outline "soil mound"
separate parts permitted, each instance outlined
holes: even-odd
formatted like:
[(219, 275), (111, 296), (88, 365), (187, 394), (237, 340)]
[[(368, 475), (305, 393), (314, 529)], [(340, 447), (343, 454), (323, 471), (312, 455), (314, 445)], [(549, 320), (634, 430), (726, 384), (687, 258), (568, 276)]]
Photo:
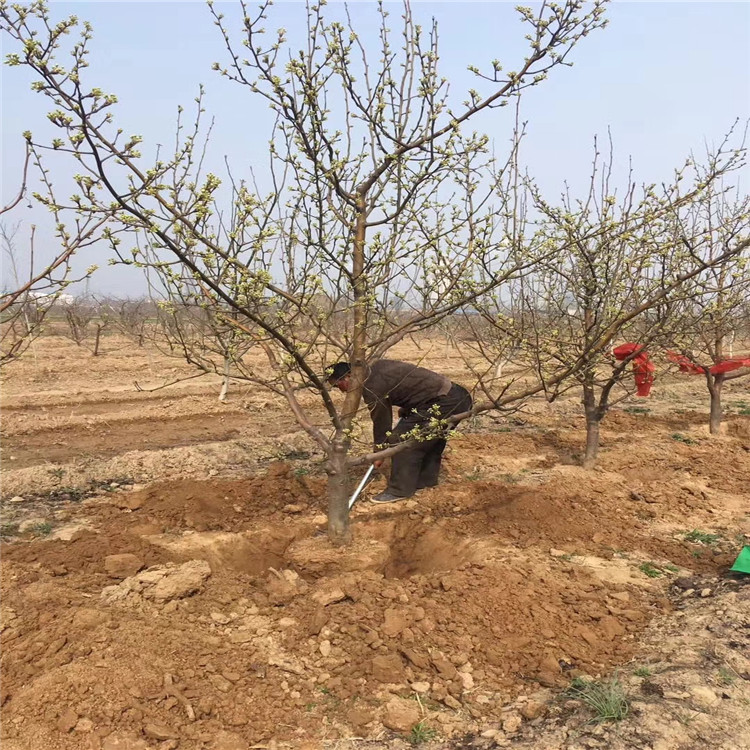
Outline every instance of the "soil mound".
[(192, 529), (198, 531), (235, 531), (252, 525), (259, 517), (280, 516), (285, 506), (294, 505), (293, 512), (322, 509), (325, 503), (325, 483), (320, 477), (297, 476), (289, 463), (277, 462), (270, 465), (264, 474), (241, 481), (214, 479), (199, 481), (189, 479), (156, 483), (129, 496), (130, 508), (138, 510), (137, 523), (151, 523), (161, 531)]
[(21, 576), (21, 582), (28, 583), (53, 577), (65, 578), (64, 585), (72, 585), (77, 589), (85, 591), (96, 590), (112, 580), (106, 568), (106, 558), (111, 555), (132, 554), (145, 566), (153, 565), (173, 559), (167, 552), (155, 546), (137, 534), (115, 528), (103, 534), (85, 530), (77, 533), (71, 541), (53, 540), (42, 540), (27, 544), (4, 545), (2, 554), (4, 563), (19, 563), (15, 568), (17, 575)]
[[(695, 547), (683, 540), (655, 537), (647, 531), (656, 516), (663, 515), (681, 518), (697, 511), (710, 512), (714, 500), (688, 482), (683, 482), (677, 492), (671, 486), (668, 493), (657, 487), (634, 484), (620, 474), (603, 479), (577, 467), (559, 466), (549, 472), (544, 484), (525, 485), (494, 481), (480, 481), (444, 486), (425, 494), (416, 513), (430, 517), (451, 518), (451, 529), (470, 535), (490, 534), (504, 543), (523, 547), (557, 548), (572, 554), (585, 554), (594, 550), (601, 556), (611, 557), (619, 551), (638, 550), (678, 565), (702, 571), (713, 571), (718, 566), (731, 564), (731, 555), (718, 549), (706, 549), (700, 557), (695, 556)], [(642, 489), (643, 493), (635, 491), (632, 487)]]

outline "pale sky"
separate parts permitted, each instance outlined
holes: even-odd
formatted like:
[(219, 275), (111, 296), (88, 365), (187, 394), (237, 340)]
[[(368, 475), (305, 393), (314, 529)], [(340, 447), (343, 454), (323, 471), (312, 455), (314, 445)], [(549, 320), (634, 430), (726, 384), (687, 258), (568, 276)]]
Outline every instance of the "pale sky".
[[(625, 164), (631, 156), (637, 182), (664, 182), (692, 150), (703, 151), (705, 143), (716, 143), (737, 118), (750, 119), (750, 2), (623, 2), (608, 6), (609, 27), (584, 39), (571, 55), (575, 67), (554, 69), (548, 81), (525, 93), (522, 110), (529, 129), (522, 154), (524, 164), (550, 197), (557, 196), (566, 179), (574, 188), (585, 184), (589, 172), (593, 137), (611, 129), (618, 163)], [(224, 154), (241, 177), (251, 165), (261, 176), (267, 168), (270, 115), (265, 102), (210, 70), (213, 61), (226, 62), (226, 51), (206, 6), (200, 2), (53, 2), (51, 8), (55, 18), (75, 14), (93, 24), (94, 36), (86, 85), (117, 94), (120, 103), (115, 110), (118, 126), (144, 137), (144, 154), (155, 144), (173, 141), (176, 109), (180, 103), (189, 110), (201, 82), (205, 85), (207, 114), (216, 117), (212, 153), (218, 171)], [(439, 24), (441, 73), (449, 79), (456, 102), (478, 81), (465, 69), (471, 64), (487, 69), (491, 60), (498, 57), (506, 69), (517, 69), (523, 54), (523, 29), (510, 2), (414, 2), (413, 16), (426, 27), (434, 15)], [(44, 118), (50, 107), (42, 97), (31, 92), (26, 70), (2, 68), (2, 194), (4, 204), (16, 190), (21, 167), (22, 131), (46, 132)], [(122, 296), (141, 293), (144, 287), (137, 271), (106, 267), (107, 249), (90, 250), (80, 261), (82, 266), (96, 262), (102, 267), (91, 283), (91, 290)], [(287, 28), (291, 39), (300, 39), (306, 14), (302, 2), (281, 2), (272, 8), (268, 26)], [(486, 113), (470, 126), (491, 135), (500, 147), (506, 142), (513, 115), (511, 107)], [(374, 3), (357, 2), (349, 4), (361, 37), (374, 33)], [(20, 211), (8, 220), (46, 222), (38, 209)], [(237, 3), (217, 3), (230, 21), (236, 15)], [(341, 13), (340, 3), (329, 4), (332, 14)], [(3, 57), (12, 49), (3, 38)], [(397, 17), (401, 4), (388, 4)]]

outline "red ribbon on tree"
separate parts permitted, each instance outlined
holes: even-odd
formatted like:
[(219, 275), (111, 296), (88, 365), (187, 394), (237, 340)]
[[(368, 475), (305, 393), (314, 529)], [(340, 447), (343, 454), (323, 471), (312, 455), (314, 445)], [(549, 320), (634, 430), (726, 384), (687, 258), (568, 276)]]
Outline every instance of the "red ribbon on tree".
[(638, 397), (648, 397), (654, 380), (654, 375), (655, 367), (649, 358), (647, 353), (640, 344), (629, 342), (613, 348), (613, 354), (617, 360), (622, 361), (626, 359), (638, 351), (638, 353), (632, 360), (634, 377), (637, 390)]
[[(668, 351), (667, 355), (670, 360), (678, 365), (681, 372), (692, 374), (705, 374), (705, 368), (696, 364), (686, 356), (673, 351)], [(735, 358), (725, 360), (710, 367), (709, 372), (714, 375), (726, 373), (744, 367), (750, 367), (750, 358)]]

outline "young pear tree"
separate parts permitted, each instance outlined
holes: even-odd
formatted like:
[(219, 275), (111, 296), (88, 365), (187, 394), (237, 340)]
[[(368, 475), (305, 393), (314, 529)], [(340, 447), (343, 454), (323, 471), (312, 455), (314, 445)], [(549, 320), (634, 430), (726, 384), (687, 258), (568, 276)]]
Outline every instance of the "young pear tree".
[[(298, 422), (327, 454), (329, 536), (336, 543), (348, 540), (349, 468), (395, 453), (403, 445), (356, 455), (361, 428), (356, 420), (368, 365), (405, 336), (427, 328), (529, 268), (550, 250), (546, 243), (529, 244), (521, 255), (503, 250), (511, 210), (499, 190), (486, 136), (466, 129), (475, 116), (506, 104), (566, 62), (580, 39), (604, 25), (604, 3), (573, 0), (517, 10), (528, 31), (526, 55), (506, 72), (499, 60), (492, 61), (488, 73), (473, 67), (478, 86), (456, 102), (439, 70), (437, 25), (423, 29), (406, 3), (394, 33), (386, 5), (377, 5), (377, 34), (359, 35), (345, 11), (337, 18), (320, 3), (307, 4), (305, 38), (295, 45), (283, 30), (268, 33), (272, 8), (268, 1), (254, 11), (243, 1), (237, 30), (211, 2), (209, 8), (227, 49), (227, 63), (214, 66), (251, 96), (264, 98), (277, 118), (270, 140), (269, 187), (259, 190), (239, 178), (230, 196), (204, 162), (201, 96), (194, 127), (179, 126), (174, 153), (148, 161), (141, 153), (141, 136), (125, 137), (114, 121), (116, 98), (88, 82), (90, 24), (83, 23), (76, 40), (65, 44), (79, 25), (75, 17), (54, 21), (46, 4), (13, 5), (0, 1), (0, 25), (11, 50), (6, 63), (32, 70), (35, 90), (50, 100), (49, 122), (59, 131), (51, 141), (27, 136), (35, 148), (53, 150), (63, 163), (76, 164), (76, 192), (66, 203), (39, 192), (38, 199), (52, 209), (90, 218), (116, 213), (108, 236), (118, 261), (145, 266), (173, 285), (188, 278), (216, 319), (229, 309), (238, 315), (225, 317), (266, 355), (267, 366), (259, 382), (284, 394)], [(350, 361), (353, 387), (337, 405), (327, 387), (325, 369), (335, 357)], [(421, 273), (426, 255), (449, 285), (439, 305), (404, 311), (404, 304), (429, 297), (431, 276)], [(328, 418), (326, 428), (297, 396), (301, 387), (313, 388)], [(122, 230), (141, 235), (141, 244), (123, 246)], [(478, 408), (495, 408), (492, 400)]]
[[(218, 399), (223, 402), (227, 400), (230, 380), (234, 378), (252, 383), (265, 382), (243, 358), (254, 346), (253, 339), (242, 330), (243, 316), (234, 308), (221, 301), (208, 301), (201, 285), (190, 273), (180, 266), (169, 273), (158, 271), (151, 278), (161, 283), (159, 288), (152, 287), (152, 294), (155, 298), (155, 323), (150, 329), (149, 342), (164, 354), (183, 359), (205, 374), (214, 373), (221, 376), (222, 384)], [(206, 269), (206, 273), (212, 273), (215, 280), (235, 289), (240, 280), (237, 267), (218, 258), (215, 267)], [(145, 250), (146, 264), (159, 269), (158, 257), (150, 250)]]
[[(550, 401), (574, 381), (581, 392), (586, 424), (586, 444), (582, 466), (592, 468), (596, 463), (600, 441), (600, 424), (614, 400), (631, 394), (626, 377), (631, 364), (644, 378), (644, 385), (650, 379), (649, 364), (641, 359), (652, 343), (665, 341), (675, 324), (673, 309), (694, 297), (696, 280), (718, 272), (722, 264), (733, 263), (747, 251), (748, 237), (734, 232), (711, 256), (706, 253), (708, 239), (702, 227), (682, 223), (676, 232), (674, 218), (701, 206), (720, 178), (744, 165), (744, 149), (730, 147), (731, 134), (700, 166), (689, 160), (676, 172), (671, 184), (637, 186), (631, 172), (619, 196), (612, 177), (612, 149), (604, 159), (596, 148), (588, 191), (583, 199), (573, 199), (567, 191), (558, 206), (546, 200), (533, 184), (529, 184), (534, 210), (543, 216), (549, 241), (561, 249), (553, 259), (541, 261), (532, 272), (515, 281), (515, 312), (509, 315), (504, 302), (495, 295), (483, 298), (480, 310), (497, 332), (491, 340), (502, 346), (513, 340), (522, 342), (519, 360), (528, 364), (544, 387), (545, 394)], [(548, 373), (555, 373), (565, 367), (572, 372), (571, 380), (553, 382)], [(626, 350), (617, 351), (621, 358), (612, 355), (616, 342), (634, 344)], [(487, 345), (490, 363), (497, 354)]]
[[(750, 296), (750, 196), (731, 196), (719, 184), (709, 186), (701, 200), (675, 216), (675, 230), (683, 241), (687, 252), (706, 266), (704, 271), (692, 280), (689, 293), (673, 315), (675, 323), (668, 342), (676, 351), (670, 352), (670, 357), (684, 372), (704, 377), (710, 398), (709, 430), (711, 434), (719, 434), (722, 418), (722, 393), (724, 384), (728, 381), (750, 375), (750, 354), (734, 357), (732, 348), (737, 330), (742, 331), (747, 302)], [(745, 247), (740, 253), (728, 256), (726, 250), (731, 247)]]
[(38, 152), (27, 141), (21, 182), (18, 191), (8, 204), (0, 207), (0, 235), (4, 276), (0, 293), (0, 366), (4, 366), (18, 359), (43, 332), (45, 319), (69, 286), (90, 276), (96, 268), (90, 268), (78, 277), (74, 275), (72, 261), (77, 251), (92, 244), (99, 235), (107, 216), (76, 220), (73, 229), (63, 223), (62, 211), (54, 211), (55, 226), (54, 241), (59, 249), (40, 264), (37, 257), (37, 226), (29, 226), (27, 242), (18, 238), (24, 226), (20, 218), (11, 224), (5, 223), (6, 219), (19, 214), (28, 196), (29, 166), (36, 167), (47, 190), (51, 193), (52, 185), (40, 161)]
[(144, 347), (148, 338), (156, 316), (156, 305), (149, 297), (125, 298), (109, 297), (102, 301), (106, 306), (114, 328), (122, 334), (135, 342), (139, 348)]

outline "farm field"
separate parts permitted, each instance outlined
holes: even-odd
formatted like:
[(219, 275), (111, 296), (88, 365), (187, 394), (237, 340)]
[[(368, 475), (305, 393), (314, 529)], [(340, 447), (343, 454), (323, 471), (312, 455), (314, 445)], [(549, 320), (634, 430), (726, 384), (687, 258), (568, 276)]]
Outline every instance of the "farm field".
[[(388, 507), (366, 502), (384, 483), (373, 482), (353, 510), (354, 544), (334, 551), (325, 537), (325, 478), (319, 453), (278, 398), (243, 384), (232, 384), (227, 402), (218, 402), (219, 379), (199, 378), (149, 392), (165, 382), (193, 374), (189, 366), (110, 335), (97, 358), (62, 337), (48, 336), (2, 373), (2, 742), (4, 750), (248, 750), (252, 748), (520, 747), (539, 750), (593, 748), (670, 750), (750, 748), (750, 586), (726, 573), (750, 531), (750, 397), (746, 378), (726, 383), (724, 434), (709, 438), (707, 393), (702, 379), (686, 376), (658, 380), (649, 399), (630, 398), (613, 408), (603, 423), (598, 468), (586, 472), (577, 464), (585, 439), (584, 414), (573, 395), (554, 403), (534, 402), (521, 413), (466, 422), (447, 452), (440, 486)], [(389, 356), (416, 361), (470, 385), (462, 360), (443, 340), (401, 343)], [(598, 721), (583, 680), (593, 680), (629, 698), (629, 714), (619, 723)]]

